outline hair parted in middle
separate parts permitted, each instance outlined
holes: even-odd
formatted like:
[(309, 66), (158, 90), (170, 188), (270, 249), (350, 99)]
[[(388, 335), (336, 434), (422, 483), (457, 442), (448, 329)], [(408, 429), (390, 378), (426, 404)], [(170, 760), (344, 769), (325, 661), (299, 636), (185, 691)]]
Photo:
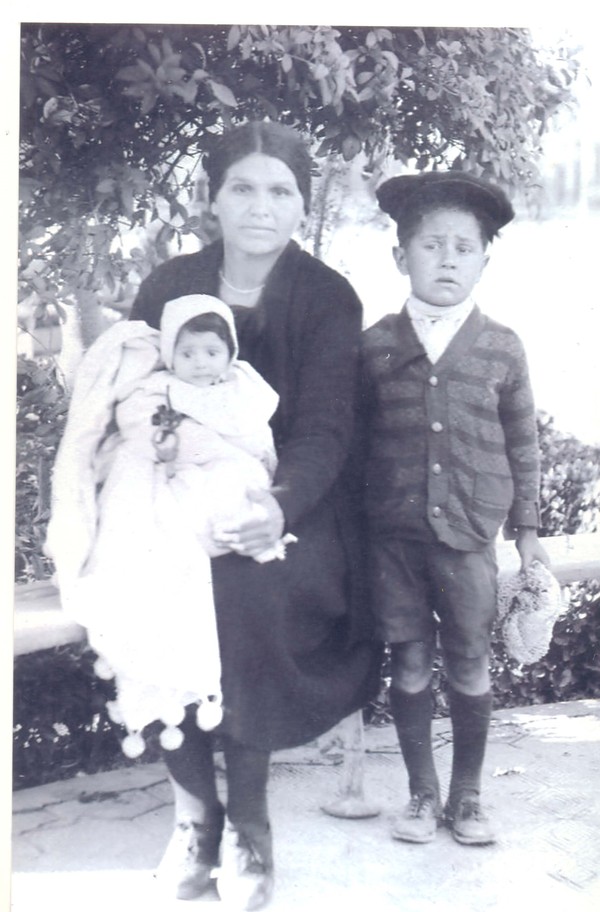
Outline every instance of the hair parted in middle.
[(251, 121), (226, 131), (220, 136), (211, 152), (203, 158), (203, 163), (208, 179), (209, 201), (213, 202), (225, 179), (228, 169), (238, 161), (255, 152), (280, 159), (294, 175), (304, 203), (304, 212), (309, 213), (311, 200), (311, 181), (312, 161), (304, 141), (298, 132), (289, 126), (269, 121)]

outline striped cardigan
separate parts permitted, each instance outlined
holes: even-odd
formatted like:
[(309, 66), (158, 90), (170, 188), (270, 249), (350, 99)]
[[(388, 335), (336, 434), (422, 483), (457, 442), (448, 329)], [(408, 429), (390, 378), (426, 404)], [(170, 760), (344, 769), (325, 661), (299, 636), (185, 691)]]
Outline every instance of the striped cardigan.
[(512, 526), (538, 527), (539, 455), (534, 404), (523, 346), (514, 331), (486, 317), (476, 306), (435, 365), (431, 363), (416, 335), (405, 307), (399, 314), (389, 314), (363, 334), (364, 404), (367, 425), (366, 504), (372, 534), (393, 535), (423, 541), (440, 541), (458, 550), (477, 551), (493, 540), (507, 516)]

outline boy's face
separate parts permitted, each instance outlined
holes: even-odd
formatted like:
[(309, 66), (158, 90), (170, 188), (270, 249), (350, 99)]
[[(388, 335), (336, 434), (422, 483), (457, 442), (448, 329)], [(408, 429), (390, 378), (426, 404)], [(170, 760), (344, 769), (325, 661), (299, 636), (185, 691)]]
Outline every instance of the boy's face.
[(413, 294), (424, 302), (441, 307), (456, 305), (468, 298), (479, 279), (488, 260), (479, 224), (475, 216), (470, 212), (449, 208), (440, 208), (424, 215), (419, 226), (406, 245), (394, 248), (394, 257), (401, 273), (410, 277)]
[(226, 371), (231, 359), (227, 344), (213, 331), (193, 332), (183, 329), (178, 337), (173, 354), (173, 372), (178, 379), (198, 387), (207, 387), (217, 381)]

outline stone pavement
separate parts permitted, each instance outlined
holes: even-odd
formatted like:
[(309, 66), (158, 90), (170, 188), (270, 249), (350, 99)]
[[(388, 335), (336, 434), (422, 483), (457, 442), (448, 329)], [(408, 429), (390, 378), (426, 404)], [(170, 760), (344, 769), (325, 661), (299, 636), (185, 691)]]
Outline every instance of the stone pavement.
[[(392, 912), (591, 912), (600, 908), (600, 701), (592, 700), (494, 712), (484, 774), (484, 800), (500, 837), (494, 847), (460, 847), (445, 828), (439, 831), (435, 842), (421, 847), (392, 841), (389, 835), (389, 817), (406, 801), (406, 779), (392, 726), (366, 731), (365, 794), (381, 807), (381, 815), (366, 820), (344, 820), (325, 815), (320, 808), (339, 792), (344, 766), (313, 746), (274, 755), (270, 795), (277, 872), (276, 891), (269, 912), (326, 912), (338, 908)], [(214, 893), (187, 904), (159, 896), (151, 874), (171, 833), (172, 817), (170, 791), (162, 765), (141, 765), (14, 793), (12, 912), (37, 912), (44, 909), (77, 912), (199, 910), (219, 901)], [(451, 731), (447, 719), (435, 722), (435, 749), (441, 781), (447, 783), (451, 759)]]

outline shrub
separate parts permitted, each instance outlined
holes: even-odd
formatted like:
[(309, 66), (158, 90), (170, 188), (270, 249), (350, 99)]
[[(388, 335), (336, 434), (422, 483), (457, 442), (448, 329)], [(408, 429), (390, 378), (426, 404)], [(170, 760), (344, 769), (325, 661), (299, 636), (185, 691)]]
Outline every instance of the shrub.
[(541, 535), (548, 537), (556, 535), (598, 531), (600, 516), (600, 447), (583, 443), (571, 435), (556, 430), (553, 419), (545, 413), (538, 413), (538, 424), (541, 458)]
[(70, 777), (78, 772), (93, 772), (104, 767), (118, 742), (107, 721), (104, 707), (105, 701), (110, 695), (106, 690), (105, 683), (95, 678), (89, 651), (75, 646), (52, 649), (17, 657), (15, 662), (13, 740), (14, 783), (17, 788)]
[(570, 587), (570, 606), (568, 612), (556, 622), (551, 643), (547, 653), (540, 661), (528, 666), (522, 666), (507, 656), (501, 640), (497, 635), (493, 643), (492, 670), (493, 687), (496, 707), (510, 707), (596, 697), (600, 697), (600, 587), (599, 581), (586, 581)]
[[(507, 655), (498, 633), (494, 636), (491, 668), (496, 707), (509, 707), (600, 696), (600, 581), (588, 579), (569, 587), (569, 609), (556, 623), (548, 653), (540, 661), (528, 666), (521, 666)], [(557, 431), (550, 416), (540, 412), (538, 420), (541, 456), (541, 535), (545, 537), (598, 531), (600, 511), (600, 447), (582, 443), (571, 435)]]
[(53, 567), (42, 551), (50, 510), (50, 473), (57, 447), (63, 432), (68, 408), (68, 400), (53, 358), (42, 358), (35, 360), (19, 357), (17, 367), (17, 398), (16, 507), (15, 573), (17, 581), (22, 582), (49, 577)]
[[(123, 754), (120, 747), (121, 735), (109, 719), (105, 707), (107, 700), (114, 699), (113, 683), (99, 679), (92, 668), (96, 655), (84, 645), (69, 645), (17, 657), (14, 670), (13, 781), (16, 789), (69, 778), (78, 773), (88, 774), (132, 764)], [(145, 763), (157, 759), (159, 754), (155, 738), (150, 736), (143, 759)]]

